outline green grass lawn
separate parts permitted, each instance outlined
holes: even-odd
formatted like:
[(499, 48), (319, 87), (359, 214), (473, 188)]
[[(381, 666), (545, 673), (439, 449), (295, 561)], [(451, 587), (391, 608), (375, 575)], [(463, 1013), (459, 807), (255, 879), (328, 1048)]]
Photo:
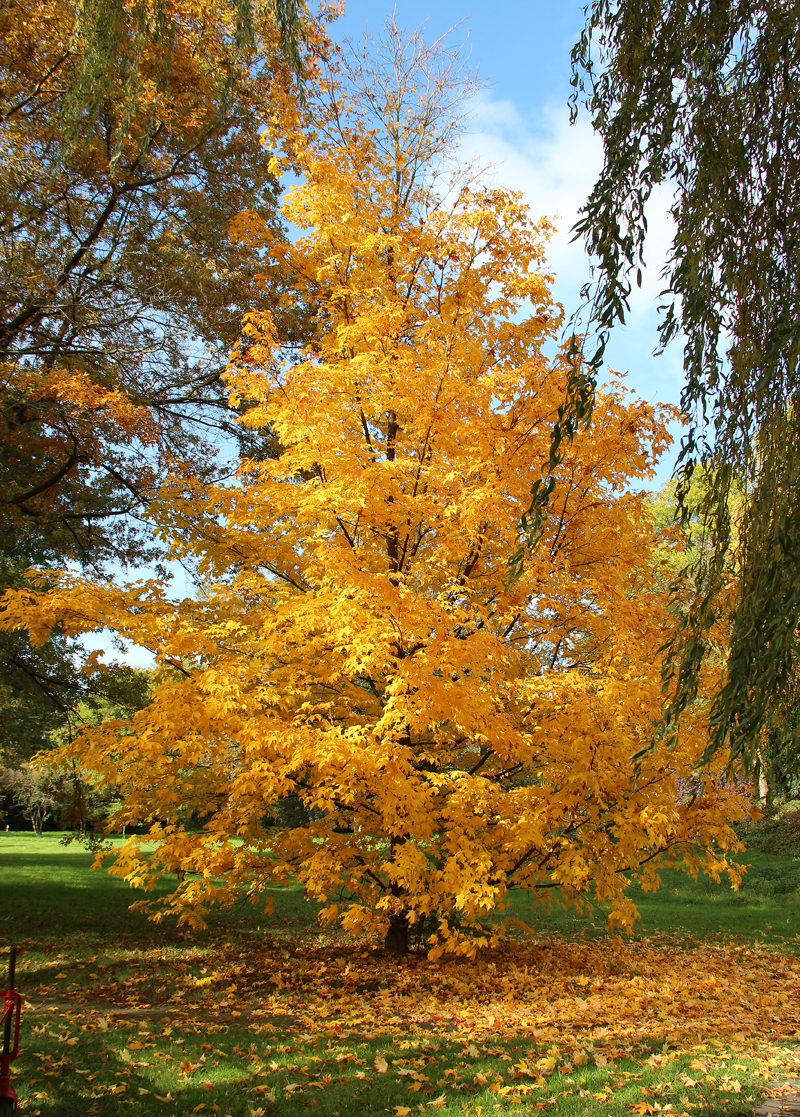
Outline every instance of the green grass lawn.
[[(353, 944), (315, 927), (316, 910), (295, 886), (276, 890), (277, 915), (264, 921), (249, 906), (217, 915), (206, 932), (154, 924), (128, 907), (133, 897), (126, 884), (90, 869), (91, 856), (75, 844), (64, 848), (58, 834), (0, 833), (0, 943), (19, 946), (18, 981), (31, 1006), (24, 1014), (22, 1054), (11, 1070), (23, 1113), (36, 1117), (219, 1114), (223, 1117), (301, 1117), (310, 1109), (325, 1117), (361, 1117), (365, 1113), (409, 1117), (441, 1110), (445, 1117), (496, 1117), (497, 1112), (626, 1117), (663, 1113), (736, 1117), (750, 1112), (769, 1078), (800, 1072), (794, 1043), (706, 1035), (691, 1044), (673, 1042), (668, 1029), (622, 1040), (593, 1025), (567, 1039), (544, 1027), (497, 1034), (406, 1022), (382, 1033), (369, 1018), (369, 1002), (359, 1023), (306, 1030), (296, 1019), (254, 1015), (260, 990), (274, 990), (293, 967), (307, 974), (324, 970), (338, 989), (352, 962), (375, 1004), (405, 981), (430, 999), (443, 972), (457, 988), (458, 965), (442, 968), (415, 958), (401, 963), (384, 960), (375, 944)], [(634, 896), (642, 916), (637, 937), (671, 936), (676, 951), (696, 940), (768, 944), (770, 950), (794, 951), (800, 941), (800, 860), (758, 852), (743, 857), (751, 866), (741, 891), (667, 871), (660, 893)], [(527, 919), (544, 945), (537, 956), (547, 965), (548, 944), (603, 942), (602, 911), (578, 918), (556, 907), (532, 913), (526, 897), (513, 897), (513, 911)], [(579, 974), (575, 993), (584, 998), (605, 979), (602, 973)]]
[[(703, 875), (695, 881), (684, 873), (669, 868), (663, 869), (661, 886), (656, 893), (646, 893), (634, 885), (630, 893), (641, 916), (633, 932), (637, 936), (666, 933), (704, 938), (714, 935), (722, 935), (773, 942), (797, 942), (800, 935), (800, 859), (754, 851), (741, 855), (740, 861), (749, 867), (738, 892), (732, 889), (726, 876), (718, 885)], [(581, 916), (556, 904), (549, 911), (532, 909), (527, 896), (514, 896), (513, 909), (538, 930), (552, 929), (562, 934), (589, 933), (604, 933), (604, 913), (602, 909)]]

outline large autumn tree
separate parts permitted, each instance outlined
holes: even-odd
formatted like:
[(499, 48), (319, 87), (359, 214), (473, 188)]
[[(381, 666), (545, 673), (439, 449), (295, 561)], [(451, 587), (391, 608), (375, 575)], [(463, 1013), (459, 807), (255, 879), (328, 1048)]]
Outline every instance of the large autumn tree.
[[(291, 89), (301, 77), (306, 39), (314, 48), (315, 29), (309, 19), (303, 28), (293, 0), (275, 6), (259, 0), (174, 0), (156, 5), (128, 0), (9, 2), (0, 16), (0, 586), (18, 585), (28, 567), (75, 562), (95, 570), (154, 557), (153, 539), (140, 517), (165, 470), (178, 464), (209, 477), (214, 445), (233, 431), (220, 374), (237, 339), (243, 311), (254, 304), (271, 307), (287, 341), (297, 336), (297, 316), (277, 305), (288, 278), (281, 272), (255, 282), (253, 261), (230, 242), (230, 218), (246, 207), (278, 231), (277, 185), (259, 135), (258, 105), (269, 101), (273, 88)], [(20, 714), (11, 737), (56, 723), (82, 693), (81, 676), (58, 638), (39, 653), (19, 637), (0, 643), (0, 692)]]
[[(121, 821), (146, 823), (155, 850), (145, 858), (135, 837), (118, 853), (113, 870), (136, 884), (179, 869), (188, 872), (167, 905), (194, 921), (208, 904), (294, 877), (350, 932), (379, 931), (390, 950), (403, 952), (416, 930), (431, 950), (471, 948), (468, 934), (516, 886), (546, 897), (555, 886), (577, 901), (593, 888), (623, 923), (633, 915), (624, 891), (631, 876), (653, 883), (656, 861), (665, 856), (715, 873), (723, 868), (731, 806), (710, 777), (682, 797), (707, 738), (701, 710), (686, 717), (674, 751), (658, 748), (632, 767), (630, 757), (649, 741), (661, 707), (659, 648), (665, 637), (664, 601), (652, 585), (650, 516), (636, 482), (649, 476), (668, 439), (661, 410), (630, 399), (619, 384), (599, 394), (593, 429), (576, 437), (564, 456), (537, 547), (512, 585), (506, 575), (531, 487), (547, 470), (552, 426), (565, 386), (569, 360), (554, 345), (562, 310), (552, 302), (544, 252), (549, 226), (533, 220), (517, 194), (461, 176), (449, 161), (456, 126), (452, 104), (465, 79), (449, 56), (390, 30), (382, 55), (351, 60), (303, 114), (289, 102), (274, 124), (300, 177), (283, 210), (301, 233), (289, 248), (257, 214), (243, 214), (237, 232), (252, 253), (289, 262), (301, 298), (316, 308), (316, 340), (297, 358), (285, 352), (268, 312), (252, 311), (229, 376), (234, 406), (247, 399), (246, 427), (275, 430), (284, 450), (279, 458), (242, 461), (238, 483), (208, 489), (182, 476), (165, 485), (152, 514), (176, 556), (190, 555), (205, 580), (201, 600), (172, 601), (158, 581), (118, 590), (65, 574), (52, 592), (9, 596), (3, 624), (27, 627), (38, 640), (57, 622), (68, 631), (104, 626), (154, 651), (159, 664), (152, 702), (129, 720), (107, 722), (63, 751), (123, 795)], [(276, 807), (294, 796), (307, 812), (291, 827), (274, 827)]]

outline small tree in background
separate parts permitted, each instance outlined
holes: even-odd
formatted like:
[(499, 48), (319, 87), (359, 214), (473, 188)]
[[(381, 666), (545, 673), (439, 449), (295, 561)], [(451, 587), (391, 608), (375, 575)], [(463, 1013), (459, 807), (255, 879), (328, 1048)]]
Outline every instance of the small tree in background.
[(29, 763), (17, 769), (1, 769), (0, 779), (24, 817), (29, 820), (35, 834), (41, 837), (46, 820), (59, 813), (63, 798), (65, 777), (63, 770), (46, 767), (34, 768)]

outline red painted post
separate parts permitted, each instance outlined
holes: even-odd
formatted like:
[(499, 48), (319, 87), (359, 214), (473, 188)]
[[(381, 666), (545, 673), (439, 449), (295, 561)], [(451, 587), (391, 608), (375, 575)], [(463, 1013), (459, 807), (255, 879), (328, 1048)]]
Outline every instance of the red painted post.
[(17, 1096), (10, 1084), (10, 1063), (17, 1057), (19, 1049), (19, 1038), (22, 998), (20, 993), (15, 991), (16, 947), (11, 947), (9, 954), (8, 987), (5, 993), (4, 1009), (2, 1019), (2, 1052), (0, 1052), (0, 1115), (13, 1114), (17, 1107)]

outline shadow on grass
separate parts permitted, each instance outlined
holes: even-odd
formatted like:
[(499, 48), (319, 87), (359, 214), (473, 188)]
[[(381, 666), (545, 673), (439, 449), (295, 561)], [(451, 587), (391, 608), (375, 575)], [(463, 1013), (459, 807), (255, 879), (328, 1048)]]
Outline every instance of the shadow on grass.
[[(92, 854), (78, 847), (61, 845), (61, 835), (0, 834), (0, 937), (8, 939), (16, 927), (28, 933), (66, 928), (138, 939), (142, 944), (189, 937), (202, 941), (207, 934), (226, 934), (233, 924), (246, 931), (282, 934), (298, 940), (317, 936), (319, 904), (306, 901), (301, 886), (291, 885), (267, 889), (265, 896), (275, 901), (275, 915), (267, 916), (244, 898), (231, 908), (210, 912), (207, 932), (178, 928), (171, 919), (157, 926), (142, 911), (130, 910), (133, 903), (162, 900), (178, 885), (175, 877), (163, 878), (152, 890), (134, 889), (102, 869), (91, 872)], [(635, 885), (629, 892), (641, 915), (633, 931), (635, 937), (666, 933), (703, 939), (715, 935), (783, 942), (800, 937), (800, 860), (755, 852), (742, 856), (749, 868), (740, 891), (734, 892), (725, 878), (718, 884), (701, 876), (697, 881), (668, 867), (662, 871), (662, 886), (657, 893), (645, 893)], [(554, 903), (544, 905), (525, 893), (513, 892), (505, 916), (519, 916), (534, 932), (592, 938), (606, 935), (606, 912), (600, 905), (582, 914)]]
[[(176, 889), (178, 882), (174, 875), (160, 879), (152, 889), (134, 888), (102, 868), (93, 870), (93, 855), (80, 847), (61, 845), (62, 834), (47, 834), (39, 838), (5, 834), (0, 840), (0, 944), (31, 938), (37, 941), (52, 941), (63, 930), (83, 937), (90, 953), (102, 946), (102, 940), (111, 934), (117, 943), (127, 943), (145, 949), (167, 943), (204, 942), (227, 935), (234, 925), (238, 932), (260, 934), (267, 930), (297, 939), (316, 932), (317, 915), (320, 905), (306, 901), (301, 887), (291, 885), (268, 890), (257, 907), (243, 897), (231, 907), (211, 910), (205, 930), (179, 926), (171, 916), (156, 924), (146, 911), (131, 906), (141, 902), (156, 904)], [(267, 895), (276, 902), (276, 913), (267, 917), (263, 911)]]

